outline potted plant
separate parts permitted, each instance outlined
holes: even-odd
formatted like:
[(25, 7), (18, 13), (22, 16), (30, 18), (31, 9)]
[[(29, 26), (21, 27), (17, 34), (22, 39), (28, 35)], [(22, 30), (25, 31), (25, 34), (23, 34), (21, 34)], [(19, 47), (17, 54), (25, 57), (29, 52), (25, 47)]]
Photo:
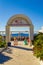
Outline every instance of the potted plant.
[(34, 38), (33, 43), (34, 44), (33, 51), (34, 56), (37, 56), (35, 57), (40, 58), (40, 65), (43, 65), (43, 33), (41, 33), (37, 34)]

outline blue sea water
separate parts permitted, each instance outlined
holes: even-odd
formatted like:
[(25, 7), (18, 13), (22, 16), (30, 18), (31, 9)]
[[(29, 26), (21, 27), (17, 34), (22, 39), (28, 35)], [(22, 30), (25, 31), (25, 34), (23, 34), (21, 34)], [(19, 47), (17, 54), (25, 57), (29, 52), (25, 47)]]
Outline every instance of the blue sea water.
[[(18, 34), (12, 34), (10, 35), (14, 37), (15, 35), (15, 37), (18, 36), (23, 36), (28, 37), (30, 35), (27, 33), (22, 33)], [(34, 36), (38, 34), (34, 33)]]
[(30, 34), (21, 33), (19, 34), (11, 34), (11, 36), (24, 36), (28, 37), (29, 35)]
[[(15, 34), (11, 34), (12, 37), (23, 36), (28, 37), (30, 35), (27, 33), (19, 33), (21, 34), (16, 33)], [(6, 36), (4, 33), (2, 36)], [(34, 35), (36, 35), (35, 33)]]

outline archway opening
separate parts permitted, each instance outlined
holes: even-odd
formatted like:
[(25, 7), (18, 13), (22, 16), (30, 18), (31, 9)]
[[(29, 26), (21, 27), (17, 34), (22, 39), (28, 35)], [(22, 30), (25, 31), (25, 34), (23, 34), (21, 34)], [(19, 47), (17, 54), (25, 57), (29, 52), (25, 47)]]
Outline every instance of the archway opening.
[(29, 27), (10, 27), (11, 34), (10, 32), (11, 36), (11, 41), (14, 40), (15, 36), (17, 40), (20, 41), (24, 41), (25, 37), (26, 39), (29, 38)]

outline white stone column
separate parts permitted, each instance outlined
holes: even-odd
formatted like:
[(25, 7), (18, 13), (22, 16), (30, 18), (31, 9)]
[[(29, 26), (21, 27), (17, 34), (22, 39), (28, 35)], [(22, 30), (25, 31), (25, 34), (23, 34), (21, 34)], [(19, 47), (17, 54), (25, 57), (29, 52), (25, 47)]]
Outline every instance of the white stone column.
[(30, 45), (31, 46), (32, 46), (32, 42), (30, 41), (32, 41), (34, 37), (33, 33), (34, 35), (34, 29), (33, 25), (30, 25), (30, 35), (29, 33), (30, 43), (29, 41)]
[(34, 28), (32, 24), (30, 27), (30, 40), (33, 40), (34, 36)]
[(6, 26), (6, 43), (10, 42), (10, 26)]
[(1, 32), (0, 30), (0, 34), (1, 36)]

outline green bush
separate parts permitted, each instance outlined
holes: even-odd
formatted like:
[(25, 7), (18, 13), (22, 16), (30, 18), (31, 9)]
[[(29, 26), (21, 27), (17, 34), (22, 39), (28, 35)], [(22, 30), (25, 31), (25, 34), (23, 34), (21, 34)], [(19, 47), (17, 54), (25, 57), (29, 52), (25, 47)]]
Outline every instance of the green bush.
[(5, 47), (6, 45), (6, 41), (5, 40), (3, 41), (1, 34), (0, 36), (0, 47)]
[(34, 38), (33, 43), (34, 44), (33, 51), (34, 55), (38, 58), (40, 58), (40, 60), (43, 60), (43, 33), (41, 33), (37, 34)]

